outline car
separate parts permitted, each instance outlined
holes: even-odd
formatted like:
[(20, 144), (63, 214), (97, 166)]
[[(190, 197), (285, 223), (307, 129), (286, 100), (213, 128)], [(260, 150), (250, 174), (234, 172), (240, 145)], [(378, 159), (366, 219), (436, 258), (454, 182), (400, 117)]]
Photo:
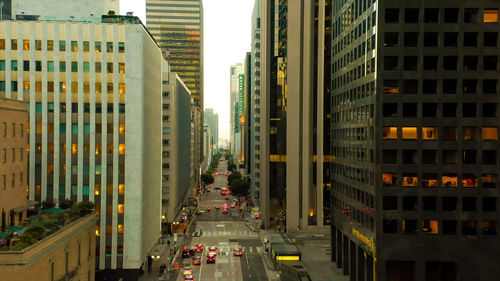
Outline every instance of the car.
[(226, 208), (225, 207), (222, 211), (223, 214), (225, 214), (229, 213), (229, 210)]
[(201, 263), (201, 257), (199, 256), (194, 256), (192, 260), (192, 264), (195, 265), (200, 265)]
[(225, 202), (222, 206), (222, 208), (227, 208), (225, 209), (229, 208), (228, 204), (226, 203)]
[(208, 263), (206, 264), (211, 263), (215, 263), (216, 261), (216, 255), (212, 253), (209, 253), (207, 256), (206, 262)]
[(229, 200), (230, 198), (229, 194), (228, 196), (227, 194), (224, 198), (226, 199), (224, 200)]
[(193, 275), (185, 275), (184, 277), (184, 281), (194, 281), (194, 279)]
[(209, 207), (207, 207), (206, 210), (208, 212), (212, 209)]
[(260, 219), (260, 214), (258, 213), (255, 214), (255, 219)]
[(192, 275), (192, 268), (190, 267), (184, 267), (183, 270), (183, 274), (184, 276), (188, 275)]
[(207, 255), (215, 254), (214, 255), (216, 256), (218, 252), (217, 248), (213, 246), (208, 248), (208, 252)]
[(183, 250), (182, 251), (182, 258), (191, 258), (192, 256), (191, 252), (189, 251), (191, 250), (185, 249)]
[(233, 202), (231, 205), (231, 208), (235, 208), (237, 204), (235, 203), (237, 202)]
[(220, 209), (220, 205), (219, 207), (218, 205), (214, 208), (219, 209)]
[(243, 254), (243, 250), (240, 248), (235, 248), (233, 252), (234, 256), (242, 256)]
[(202, 252), (204, 248), (202, 244), (198, 244), (194, 246), (194, 252), (198, 252), (196, 253)]

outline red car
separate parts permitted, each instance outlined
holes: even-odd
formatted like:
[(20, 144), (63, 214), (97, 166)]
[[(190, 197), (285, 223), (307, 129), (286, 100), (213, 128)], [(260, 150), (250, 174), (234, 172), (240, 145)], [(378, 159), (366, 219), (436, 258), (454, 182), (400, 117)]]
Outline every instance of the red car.
[(216, 256), (218, 252), (217, 248), (212, 246), (213, 247), (209, 247), (208, 250), (208, 254), (206, 255), (210, 255), (212, 254)]
[(220, 206), (216, 206), (216, 209), (220, 209)]
[(207, 206), (206, 211), (209, 212), (211, 208), (209, 206), (208, 208)]
[(214, 254), (210, 254), (209, 252), (209, 255), (207, 257), (207, 263), (215, 263), (216, 261), (216, 255)]
[(255, 219), (259, 219), (260, 217), (259, 213), (256, 213), (255, 215)]
[(228, 196), (227, 194), (224, 198), (227, 200), (231, 199), (230, 198), (229, 194)]
[(194, 251), (198, 253), (203, 251), (204, 248), (202, 244), (198, 244), (194, 246)]
[(241, 248), (235, 248), (233, 252), (234, 256), (242, 256), (243, 254), (243, 252)]
[(227, 208), (224, 208), (222, 211), (223, 214), (227, 214), (229, 212)]

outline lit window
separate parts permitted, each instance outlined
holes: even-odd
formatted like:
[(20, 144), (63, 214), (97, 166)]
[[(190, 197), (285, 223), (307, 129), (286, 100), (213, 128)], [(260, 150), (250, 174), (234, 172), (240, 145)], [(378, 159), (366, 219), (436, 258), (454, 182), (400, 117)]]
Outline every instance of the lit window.
[(30, 44), (29, 40), (23, 40), (23, 50), (29, 50), (30, 48)]
[(496, 222), (494, 221), (482, 221), (482, 234), (485, 235), (495, 235), (497, 234), (496, 227)]
[(119, 83), (119, 92), (120, 94), (124, 94), (125, 92), (125, 84), (123, 83)]
[(463, 187), (478, 187), (478, 181), (476, 176), (474, 175), (468, 174), (464, 174), (462, 179), (462, 183)]
[(382, 180), (383, 186), (397, 186), (397, 174), (395, 173), (383, 173), (382, 176)]
[(402, 138), (405, 139), (417, 139), (417, 127), (403, 127), (402, 130)]
[(125, 73), (125, 63), (119, 63), (119, 73)]
[(484, 9), (484, 23), (498, 23), (499, 16), (498, 13), (498, 9)]
[(96, 236), (100, 236), (100, 227), (98, 224), (96, 227), (96, 232), (95, 230)]
[(383, 90), (384, 94), (399, 94), (399, 85), (398, 80), (384, 80)]
[(426, 234), (438, 234), (438, 221), (436, 220), (423, 220), (422, 223), (422, 232)]
[(125, 123), (124, 125), (123, 123), (119, 125), (119, 134), (124, 134), (125, 132)]
[(24, 91), (29, 91), (30, 87), (30, 82), (28, 81), (24, 81), (23, 87)]
[(101, 184), (100, 186), (100, 184), (96, 184), (95, 186), (95, 190), (94, 194), (96, 195), (100, 195)]
[(475, 127), (464, 127), (463, 130), (463, 139), (466, 140), (476, 140), (476, 132)]
[(124, 193), (124, 184), (119, 184), (118, 187), (119, 195), (123, 195)]
[(403, 175), (403, 186), (408, 187), (413, 187), (417, 186), (417, 184), (418, 180), (416, 175), (414, 174), (407, 174)]
[(96, 149), (95, 154), (98, 155), (100, 154), (101, 150), (101, 145), (100, 144), (96, 144)]
[(457, 175), (453, 174), (444, 174), (442, 177), (442, 186), (445, 187), (457, 187), (458, 185), (458, 179)]
[(119, 144), (119, 154), (125, 154), (125, 144)]
[(498, 140), (498, 129), (495, 127), (483, 127), (482, 130), (482, 140), (494, 140), (494, 141)]
[(108, 154), (112, 154), (113, 152), (113, 144), (108, 144), (107, 149)]
[(422, 130), (422, 139), (425, 140), (437, 140), (437, 128), (435, 127), (423, 127)]
[(124, 205), (122, 204), (118, 204), (118, 214), (123, 214), (124, 212)]
[(384, 140), (397, 139), (397, 127), (384, 127), (383, 130), (383, 138)]
[(119, 234), (123, 234), (124, 232), (124, 228), (123, 224), (119, 224), (118, 227), (118, 232)]
[(487, 188), (496, 188), (497, 176), (496, 174), (483, 174), (482, 177), (482, 187)]
[(437, 187), (438, 185), (437, 176), (434, 174), (424, 174), (422, 178), (422, 183), (423, 187)]

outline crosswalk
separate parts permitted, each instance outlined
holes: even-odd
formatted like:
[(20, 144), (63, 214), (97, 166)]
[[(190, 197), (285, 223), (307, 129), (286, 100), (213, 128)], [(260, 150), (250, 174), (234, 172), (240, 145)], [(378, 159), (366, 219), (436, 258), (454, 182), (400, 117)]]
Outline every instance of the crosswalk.
[[(264, 252), (263, 247), (247, 246), (246, 246), (241, 247), (241, 248), (245, 254), (259, 254)], [(221, 256), (232, 256), (235, 246), (232, 247), (228, 246), (224, 246), (220, 247), (219, 245), (218, 250), (218, 255)]]
[(249, 230), (236, 230), (232, 231), (196, 231), (191, 234), (194, 237), (200, 237), (205, 236), (203, 237), (220, 236), (234, 236), (238, 237), (243, 236), (256, 236), (258, 235), (254, 232)]

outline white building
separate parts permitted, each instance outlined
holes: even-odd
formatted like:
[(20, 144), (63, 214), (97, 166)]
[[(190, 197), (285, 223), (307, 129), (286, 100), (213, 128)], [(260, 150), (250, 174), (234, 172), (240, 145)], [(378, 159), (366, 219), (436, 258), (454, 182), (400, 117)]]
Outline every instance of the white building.
[(108, 14), (109, 11), (114, 11), (117, 15), (120, 11), (119, 4), (120, 0), (44, 0), (40, 1), (34, 0), (12, 0), (12, 16), (14, 20), (18, 16), (39, 16), (43, 19), (48, 20), (52, 19), (63, 20), (87, 20), (91, 18), (100, 20), (102, 14)]
[(30, 113), (29, 154), (29, 200), (59, 202), (65, 199), (95, 202), (98, 217), (97, 277), (112, 276), (107, 278), (132, 280), (138, 276), (139, 268), (146, 262), (148, 254), (159, 237), (161, 217), (161, 176), (162, 106), (162, 53), (137, 17), (116, 17), (106, 20), (89, 18), (87, 22), (51, 21), (0, 21), (0, 58), (5, 66), (0, 72), (0, 96), (29, 102)]
[(244, 67), (242, 63), (238, 63), (235, 65), (230, 66), (230, 139), (231, 151), (234, 155), (235, 151), (235, 147), (236, 143), (235, 134), (236, 122), (240, 122), (235, 117), (236, 113), (235, 112), (235, 103), (237, 103), (239, 99), (239, 76), (244, 73)]

